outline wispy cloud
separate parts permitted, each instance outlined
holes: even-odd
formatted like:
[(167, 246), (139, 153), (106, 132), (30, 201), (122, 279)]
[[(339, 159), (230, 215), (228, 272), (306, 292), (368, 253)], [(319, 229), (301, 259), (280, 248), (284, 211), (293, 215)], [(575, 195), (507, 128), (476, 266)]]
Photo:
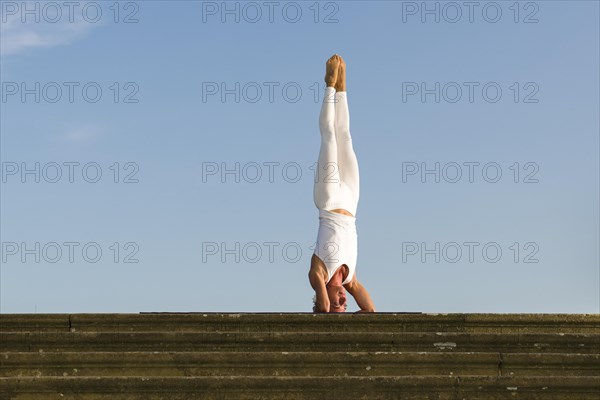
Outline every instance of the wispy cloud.
[(42, 21), (35, 22), (33, 16), (28, 16), (26, 22), (22, 22), (20, 12), (13, 15), (3, 15), (3, 19), (0, 24), (0, 56), (12, 55), (37, 48), (46, 48), (63, 45), (67, 45), (82, 38), (95, 27), (99, 26), (101, 22), (95, 23), (91, 23), (84, 20), (81, 16), (74, 18), (73, 22), (69, 22), (68, 18), (54, 23)]

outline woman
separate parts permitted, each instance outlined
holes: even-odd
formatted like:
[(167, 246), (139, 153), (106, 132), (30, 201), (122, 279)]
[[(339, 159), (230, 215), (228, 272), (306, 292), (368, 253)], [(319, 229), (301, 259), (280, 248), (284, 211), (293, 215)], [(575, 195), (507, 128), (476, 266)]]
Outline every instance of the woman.
[(325, 79), (326, 87), (319, 120), (321, 143), (314, 188), (314, 202), (319, 211), (319, 230), (309, 273), (309, 281), (315, 292), (313, 312), (345, 312), (347, 307), (346, 291), (352, 295), (360, 308), (359, 312), (375, 312), (374, 306), (369, 294), (356, 278), (357, 240), (355, 217), (359, 196), (359, 169), (349, 129), (349, 115), (347, 99), (345, 75), (346, 64), (340, 56), (336, 54), (327, 61)]

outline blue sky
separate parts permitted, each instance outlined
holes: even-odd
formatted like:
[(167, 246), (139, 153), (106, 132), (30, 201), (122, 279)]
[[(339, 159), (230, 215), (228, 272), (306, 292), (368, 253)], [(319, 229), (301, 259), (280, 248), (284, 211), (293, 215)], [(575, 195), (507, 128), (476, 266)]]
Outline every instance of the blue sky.
[[(38, 21), (19, 2), (2, 2), (0, 63), (2, 93), (0, 118), (2, 175), (1, 212), (2, 251), (0, 312), (8, 313), (183, 311), (310, 312), (312, 292), (307, 275), (319, 221), (312, 197), (312, 175), (319, 148), (318, 115), (322, 98), (325, 60), (336, 52), (347, 61), (351, 133), (361, 172), (361, 196), (357, 214), (358, 249), (357, 278), (368, 288), (378, 311), (600, 313), (599, 206), (599, 8), (598, 1), (477, 2), (471, 10), (459, 2), (427, 2), (428, 14), (419, 1), (274, 2), (271, 10), (261, 2), (227, 2), (228, 14), (223, 2), (159, 1), (78, 3), (74, 9), (56, 9), (40, 1)], [(358, 310), (351, 299), (347, 311)]]

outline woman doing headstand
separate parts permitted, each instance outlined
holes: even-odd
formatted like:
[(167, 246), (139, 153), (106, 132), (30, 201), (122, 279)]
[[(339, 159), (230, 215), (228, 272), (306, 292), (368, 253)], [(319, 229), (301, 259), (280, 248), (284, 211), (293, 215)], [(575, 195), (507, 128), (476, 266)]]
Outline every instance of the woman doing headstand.
[(319, 119), (321, 142), (314, 188), (314, 202), (319, 211), (319, 227), (315, 249), (311, 259), (309, 278), (310, 283), (315, 292), (313, 312), (345, 312), (347, 307), (346, 290), (352, 295), (360, 308), (359, 312), (375, 312), (375, 308), (368, 292), (356, 278), (357, 242), (356, 223), (356, 212), (359, 196), (359, 170), (356, 156), (353, 149), (349, 126), (349, 115), (345, 76), (346, 64), (340, 56), (336, 54), (326, 62), (325, 91)]

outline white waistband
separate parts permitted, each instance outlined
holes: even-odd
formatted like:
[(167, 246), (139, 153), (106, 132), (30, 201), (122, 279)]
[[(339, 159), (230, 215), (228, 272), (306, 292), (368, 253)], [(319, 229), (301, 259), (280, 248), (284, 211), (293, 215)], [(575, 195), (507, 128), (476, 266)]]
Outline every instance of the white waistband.
[(326, 210), (319, 209), (319, 218), (323, 218), (330, 219), (346, 224), (355, 224), (356, 218), (356, 217), (343, 214)]

